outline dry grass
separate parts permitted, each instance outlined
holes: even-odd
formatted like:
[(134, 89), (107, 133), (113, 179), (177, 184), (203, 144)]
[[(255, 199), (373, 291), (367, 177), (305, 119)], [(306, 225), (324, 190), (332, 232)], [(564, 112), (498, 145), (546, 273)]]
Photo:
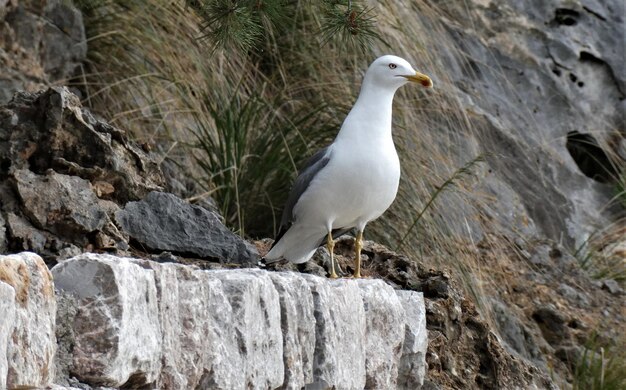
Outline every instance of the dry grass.
[(584, 243), (580, 246), (574, 254), (578, 260), (581, 267), (589, 272), (591, 276), (597, 279), (613, 279), (619, 282), (623, 287), (626, 283), (626, 219), (621, 219), (597, 231)]
[(162, 145), (170, 153), (187, 153), (181, 149), (181, 145), (191, 140), (189, 128), (193, 123), (191, 114), (202, 112), (205, 108), (201, 100), (191, 98), (200, 95), (209, 84), (214, 93), (228, 94), (240, 85), (242, 91), (251, 90), (255, 86), (257, 75), (246, 58), (235, 53), (226, 56), (222, 53), (210, 54), (205, 45), (198, 41), (200, 19), (181, 2), (156, 1), (152, 2), (112, 0), (83, 0), (78, 3), (84, 11), (89, 46), (87, 66), (84, 75), (74, 82), (85, 92), (83, 103), (102, 115), (113, 124), (130, 132), (140, 142)]

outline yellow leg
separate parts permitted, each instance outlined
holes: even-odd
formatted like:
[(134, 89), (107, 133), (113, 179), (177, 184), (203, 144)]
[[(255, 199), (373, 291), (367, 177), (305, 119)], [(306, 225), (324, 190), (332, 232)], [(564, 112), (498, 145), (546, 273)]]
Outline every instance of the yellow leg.
[(331, 279), (334, 279), (339, 278), (338, 277), (335, 271), (334, 260), (334, 248), (335, 244), (331, 232), (328, 232), (327, 239), (327, 248), (330, 254), (331, 269), (330, 276)]
[(361, 278), (361, 261), (362, 239), (363, 233), (362, 231), (358, 231), (355, 240), (355, 270), (353, 276), (355, 278)]

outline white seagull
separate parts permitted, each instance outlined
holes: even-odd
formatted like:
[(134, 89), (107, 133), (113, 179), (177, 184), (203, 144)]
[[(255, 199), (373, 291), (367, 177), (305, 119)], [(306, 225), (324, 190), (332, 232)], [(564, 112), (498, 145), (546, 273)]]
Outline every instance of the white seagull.
[(297, 264), (307, 262), (325, 239), (331, 260), (330, 278), (337, 278), (334, 262), (334, 238), (356, 227), (354, 278), (360, 278), (362, 239), (364, 229), (367, 223), (381, 216), (392, 203), (396, 196), (400, 177), (400, 163), (392, 138), (392, 100), (397, 89), (409, 82), (416, 82), (427, 88), (433, 87), (429, 77), (414, 70), (407, 61), (397, 56), (386, 55), (374, 60), (365, 74), (358, 99), (349, 113), (333, 143), (312, 156), (300, 172), (291, 190), (284, 209), (279, 233), (271, 249), (264, 258), (265, 264), (284, 259)]

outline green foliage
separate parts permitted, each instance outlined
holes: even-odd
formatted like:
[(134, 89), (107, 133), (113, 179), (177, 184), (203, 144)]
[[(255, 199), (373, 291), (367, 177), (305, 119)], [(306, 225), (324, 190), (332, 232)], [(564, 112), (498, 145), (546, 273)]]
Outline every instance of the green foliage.
[(592, 337), (585, 347), (575, 367), (573, 385), (573, 390), (621, 390), (626, 388), (626, 349), (623, 340), (618, 341), (619, 345), (607, 347), (601, 346), (596, 337)]
[[(244, 0), (240, 1), (224, 0), (186, 0), (187, 5), (197, 11), (204, 21), (202, 27), (203, 33), (202, 37), (211, 40), (214, 49), (238, 50), (243, 52), (254, 51), (260, 47), (264, 47), (263, 43), (276, 33), (289, 34), (293, 32), (303, 11), (311, 10), (325, 15), (320, 31), (324, 44), (336, 39), (354, 49), (365, 51), (371, 48), (371, 44), (376, 40), (382, 40), (375, 27), (375, 16), (370, 8), (363, 7), (350, 1), (325, 0), (314, 6), (283, 0)], [(307, 38), (314, 38), (315, 32)]]
[(202, 38), (209, 38), (213, 43), (215, 48), (234, 49), (244, 51), (248, 51), (261, 41), (271, 30), (284, 21), (288, 13), (293, 13), (293, 7), (283, 0), (269, 0), (263, 1), (251, 0), (243, 1), (221, 0), (187, 0), (187, 4), (198, 12), (204, 20), (202, 27), (203, 33)]
[[(295, 108), (293, 103), (277, 98), (272, 101), (263, 100), (257, 95), (245, 97), (235, 92), (230, 98), (206, 94), (202, 99), (212, 120), (210, 124), (202, 117), (196, 116), (197, 130), (192, 130), (196, 136), (196, 162), (208, 177), (203, 181), (207, 195), (211, 195), (217, 202), (228, 225), (237, 228), (242, 235), (246, 226), (251, 229), (245, 232), (252, 235), (267, 234), (266, 228), (273, 226), (275, 231), (280, 221), (281, 206), (285, 201), (296, 172), (303, 159), (310, 156), (309, 145), (321, 143), (328, 134), (336, 130), (337, 124), (320, 121), (325, 106), (309, 107), (303, 104)], [(305, 134), (300, 129), (307, 129)]]
[(338, 39), (348, 50), (358, 50), (364, 52), (368, 51), (376, 41), (384, 42), (382, 38), (376, 31), (376, 21), (372, 8), (362, 7), (349, 1), (327, 1), (324, 11), (324, 18), (321, 30), (323, 42), (326, 43), (334, 39)]

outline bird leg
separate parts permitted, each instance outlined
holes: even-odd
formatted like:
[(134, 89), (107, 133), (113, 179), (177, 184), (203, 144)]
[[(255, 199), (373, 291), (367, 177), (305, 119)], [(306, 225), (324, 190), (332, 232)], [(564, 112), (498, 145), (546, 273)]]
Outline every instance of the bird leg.
[(363, 231), (358, 231), (355, 240), (355, 270), (353, 276), (355, 278), (361, 278), (361, 256)]
[(335, 244), (332, 236), (332, 232), (329, 231), (327, 237), (327, 248), (330, 254), (331, 269), (330, 278), (333, 279), (339, 278), (338, 277), (335, 271), (334, 258), (334, 248)]

